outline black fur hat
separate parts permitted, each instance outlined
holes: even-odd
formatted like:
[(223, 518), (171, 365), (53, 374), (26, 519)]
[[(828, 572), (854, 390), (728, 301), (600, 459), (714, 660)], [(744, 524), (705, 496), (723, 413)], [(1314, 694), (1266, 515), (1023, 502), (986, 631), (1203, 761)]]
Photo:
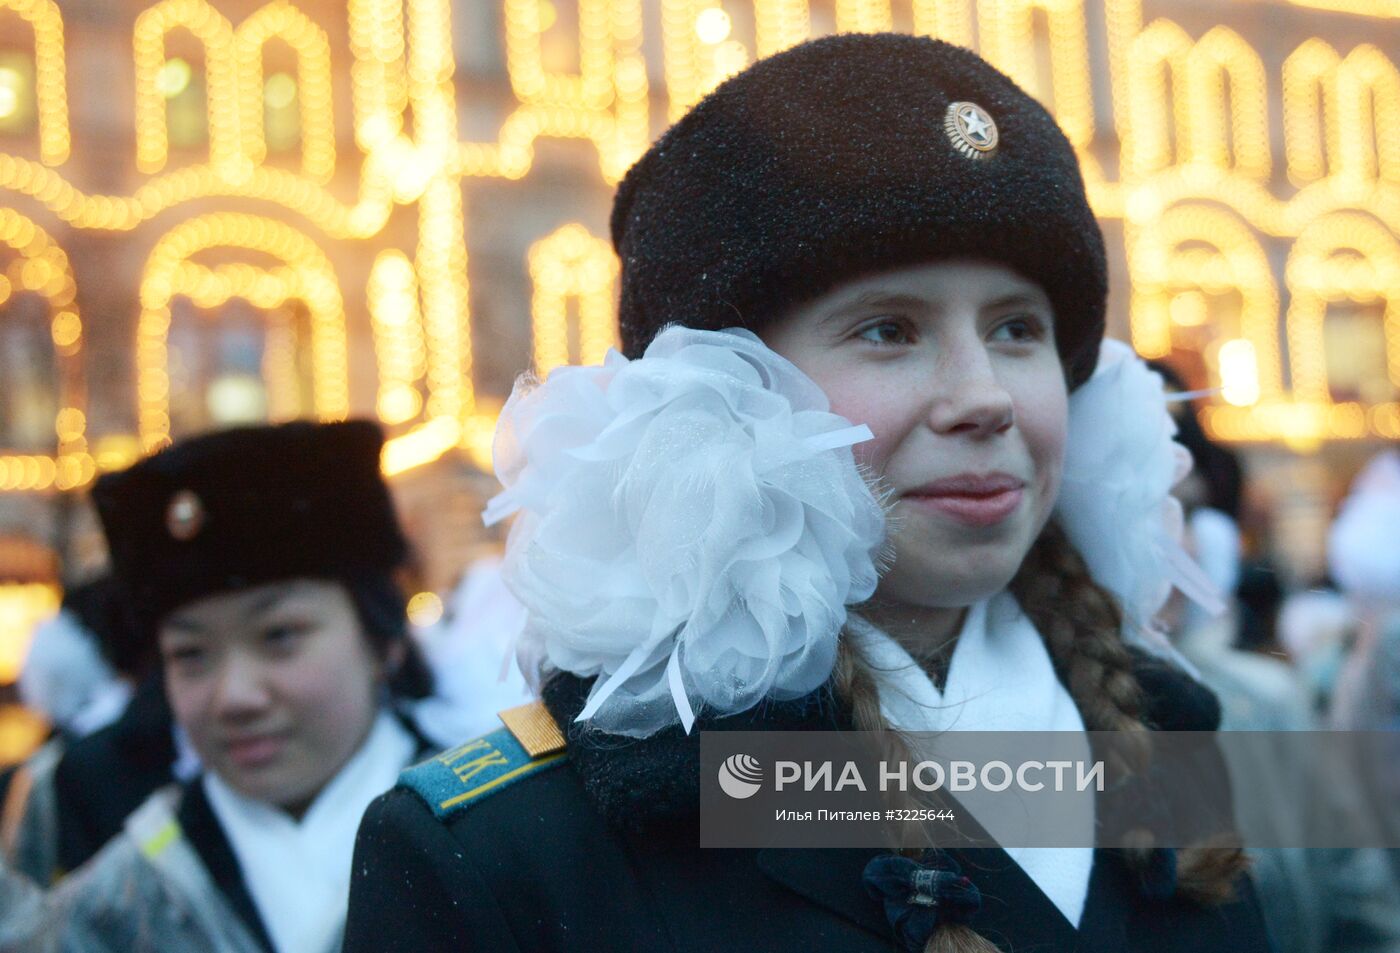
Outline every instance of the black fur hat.
[(122, 471), (100, 477), (92, 493), (108, 541), (114, 575), (123, 583), (143, 630), (150, 633), (168, 612), (203, 596), (301, 576), (353, 581), (388, 575), (405, 560), (408, 551), (379, 464), (384, 435), (377, 424), (366, 421), (322, 424), (303, 422), (225, 430), (182, 441)]
[(948, 257), (979, 257), (1005, 263), (1045, 289), (1055, 309), (1057, 346), (1071, 388), (1089, 378), (1105, 325), (1106, 263), (1102, 235), (1089, 205), (1074, 151), (1048, 111), (969, 50), (931, 39), (899, 34), (839, 34), (805, 43), (761, 61), (722, 84), (661, 137), (628, 173), (618, 190), (611, 218), (612, 240), (622, 262), (620, 329), (624, 353), (636, 358), (665, 324), (678, 323), (697, 328), (759, 327), (851, 278)]

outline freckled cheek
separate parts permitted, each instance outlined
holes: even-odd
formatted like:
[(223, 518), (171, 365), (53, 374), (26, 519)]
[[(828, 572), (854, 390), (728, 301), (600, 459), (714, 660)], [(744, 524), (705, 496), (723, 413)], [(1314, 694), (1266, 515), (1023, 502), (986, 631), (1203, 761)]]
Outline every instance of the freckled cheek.
[(893, 447), (886, 446), (889, 442), (878, 438), (852, 446), (853, 455), (858, 466), (867, 474), (877, 476), (884, 476)]
[(889, 460), (896, 448), (898, 441), (896, 434), (899, 428), (890, 422), (888, 410), (871, 400), (868, 395), (847, 393), (840, 388), (828, 388), (827, 392), (832, 412), (845, 418), (855, 425), (867, 425), (874, 435), (873, 439), (852, 446), (852, 450), (857, 464), (883, 476)]
[(1057, 400), (1053, 393), (1037, 406), (1029, 407), (1027, 413), (1017, 416), (1026, 435), (1042, 497), (1042, 506), (1048, 510), (1054, 505), (1062, 479), (1067, 432), (1067, 409), (1062, 397)]

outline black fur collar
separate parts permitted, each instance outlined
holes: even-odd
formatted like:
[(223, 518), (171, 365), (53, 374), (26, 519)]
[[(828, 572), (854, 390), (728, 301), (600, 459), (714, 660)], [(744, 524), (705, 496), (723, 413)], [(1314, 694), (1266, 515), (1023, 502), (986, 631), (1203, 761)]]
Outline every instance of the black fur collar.
[(594, 806), (613, 828), (631, 832), (686, 825), (697, 817), (699, 797), (700, 731), (827, 731), (851, 729), (850, 714), (837, 700), (828, 686), (792, 702), (767, 702), (747, 712), (720, 718), (701, 715), (688, 736), (678, 724), (645, 739), (634, 739), (605, 733), (573, 721), (583, 708), (594, 680), (558, 672), (548, 680), (542, 693), (544, 703), (566, 734), (570, 761)]

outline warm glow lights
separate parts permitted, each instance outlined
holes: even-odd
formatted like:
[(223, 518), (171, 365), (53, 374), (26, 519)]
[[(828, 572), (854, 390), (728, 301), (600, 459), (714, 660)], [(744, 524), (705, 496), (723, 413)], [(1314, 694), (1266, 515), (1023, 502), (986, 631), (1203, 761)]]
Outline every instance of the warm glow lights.
[[(534, 288), (532, 311), (535, 372), (542, 376), (561, 364), (599, 364), (609, 348), (616, 346), (614, 292), (619, 266), (609, 242), (593, 236), (581, 225), (569, 224), (532, 246), (527, 257)], [(570, 354), (567, 309), (570, 300), (577, 302), (577, 359)]]
[[(1322, 336), (1328, 301), (1385, 299), (1387, 358), (1392, 381), (1400, 380), (1400, 325), (1395, 318), (1394, 235), (1400, 227), (1400, 85), (1394, 65), (1374, 47), (1361, 45), (1343, 57), (1319, 39), (1306, 40), (1283, 62), (1282, 75), (1285, 156), (1290, 180), (1303, 189), (1288, 200), (1277, 198), (1266, 188), (1272, 172), (1269, 150), (1267, 80), (1261, 60), (1242, 38), (1219, 26), (1194, 41), (1177, 25), (1159, 19), (1130, 39), (1126, 67), (1129, 122), (1123, 132), (1126, 229), (1133, 286), (1130, 317), (1134, 344), (1148, 356), (1163, 356), (1172, 348), (1173, 328), (1195, 323), (1200, 302), (1180, 297), (1194, 288), (1212, 295), (1237, 292), (1242, 305), (1237, 332), (1211, 324), (1219, 336), (1204, 355), (1222, 389), (1221, 404), (1205, 409), (1202, 419), (1211, 434), (1225, 440), (1278, 440), (1305, 450), (1325, 440), (1388, 436), (1393, 405), (1332, 404)], [(1258, 241), (1260, 234), (1295, 240), (1287, 269), (1289, 300), (1286, 320), (1288, 389), (1284, 389), (1277, 280)]]
[[(808, 38), (810, 34), (810, 20), (807, 0), (753, 0), (756, 50), (759, 57), (767, 56), (785, 49)], [(928, 6), (929, 0), (915, 0), (916, 8)], [(950, 0), (936, 0), (940, 3), (946, 3)]]
[(19, 97), (22, 88), (22, 79), (16, 71), (7, 69), (0, 71), (0, 119), (8, 119), (18, 113)]
[(1273, 273), (1262, 247), (1237, 216), (1208, 206), (1179, 206), (1166, 213), (1154, 226), (1138, 232), (1129, 252), (1129, 266), (1133, 279), (1130, 315), (1134, 347), (1147, 358), (1166, 357), (1172, 349), (1171, 322), (1174, 300), (1182, 291), (1201, 291), (1216, 295), (1236, 290), (1241, 296), (1240, 335), (1250, 342), (1252, 359), (1257, 363), (1250, 377), (1270, 396), (1280, 391), (1282, 374), (1276, 341), (1279, 303)]
[(973, 17), (971, 0), (912, 0), (915, 32), (934, 36), (955, 44), (971, 48), (974, 44), (973, 31)]
[[(139, 424), (142, 446), (147, 453), (159, 449), (170, 441), (168, 353), (167, 339), (171, 322), (170, 301), (176, 296), (186, 296), (199, 308), (216, 308), (233, 298), (242, 298), (258, 308), (272, 311), (294, 300), (304, 303), (311, 316), (312, 377), (316, 417), (325, 420), (344, 419), (349, 409), (347, 355), (343, 303), (334, 271), (322, 251), (303, 235), (283, 224), (269, 219), (233, 213), (215, 213), (186, 221), (162, 238), (150, 256), (141, 290), (142, 310), (138, 326), (136, 355)], [(271, 269), (239, 263), (207, 267), (190, 260), (192, 256), (214, 247), (244, 249), (272, 256), (285, 264)]]
[[(534, 139), (541, 136), (591, 139), (598, 149), (602, 174), (606, 182), (616, 182), (649, 143), (646, 69), (640, 53), (642, 26), (641, 0), (578, 0), (578, 75), (547, 72), (543, 63), (544, 0), (504, 0), (507, 64), (512, 87), (521, 105), (503, 124), (500, 141), (500, 160), (510, 172), (523, 163), (528, 168)], [(482, 174), (484, 162), (472, 156), (464, 156), (467, 174)], [(707, 29), (718, 31), (720, 24), (712, 19)]]
[(432, 626), (440, 620), (444, 613), (444, 605), (440, 597), (431, 592), (425, 591), (417, 593), (409, 599), (407, 606), (407, 613), (409, 620), (414, 626), (422, 628)]
[(234, 43), (239, 72), (238, 89), (241, 147), (243, 154), (253, 163), (261, 163), (265, 157), (264, 104), (270, 105), (277, 94), (277, 84), (264, 82), (263, 50), (269, 39), (277, 38), (295, 50), (297, 60), (296, 81), (285, 75), (282, 87), (288, 98), (300, 97), (300, 131), (303, 147), (301, 170), (310, 179), (321, 184), (329, 181), (335, 166), (335, 140), (333, 122), (330, 50), (326, 32), (286, 0), (274, 0), (247, 20), (236, 31)]
[[(1232, 31), (1218, 26), (1194, 44), (1176, 24), (1158, 19), (1136, 38), (1128, 72), (1133, 112), (1133, 148), (1130, 154), (1135, 173), (1143, 174), (1177, 164), (1229, 169), (1252, 179), (1267, 179), (1270, 169), (1264, 70), (1255, 52)], [(1168, 103), (1174, 107), (1169, 115), (1163, 107)]]
[[(670, 119), (674, 121), (722, 80), (744, 68), (751, 58), (748, 48), (739, 41), (725, 37), (715, 40), (701, 35), (708, 23), (718, 23), (723, 10), (717, 0), (661, 0), (662, 40)], [(791, 3), (776, 2), (767, 10), (760, 10), (766, 0), (754, 0), (757, 20), (764, 30), (762, 38), (776, 50), (800, 41), (806, 36), (793, 37), (795, 30), (806, 26), (806, 18), (794, 15)]]
[(423, 401), (418, 386), (426, 371), (426, 353), (416, 277), (412, 264), (403, 253), (392, 250), (379, 254), (369, 278), (368, 292), (375, 346), (379, 368), (378, 415), (387, 424), (400, 424), (414, 419), (421, 410)]
[[(1142, 0), (810, 0), (480, 0), (498, 5), (509, 100), (498, 132), (468, 142), (460, 116), (474, 109), (454, 56), (453, 0), (346, 0), (344, 28), (297, 0), (235, 6), (220, 0), (159, 0), (135, 17), (130, 53), (136, 78), (135, 157), (142, 176), (128, 195), (95, 195), (70, 174), (64, 26), (55, 0), (0, 0), (0, 24), (18, 39), (18, 84), (0, 78), (0, 114), (12, 86), (24, 142), (0, 157), (0, 205), (27, 203), (80, 231), (128, 232), (159, 219), (166, 236), (150, 235), (136, 358), (140, 440), (89, 457), (78, 360), (85, 339), (68, 258), (26, 219), (0, 208), (0, 229), (21, 263), (0, 270), (0, 307), (23, 291), (43, 294), (64, 388), (55, 453), (0, 457), (0, 492), (82, 486), (96, 471), (169, 439), (166, 335), (171, 297), (182, 294), (202, 308), (243, 297), (270, 315), (262, 371), (270, 415), (343, 416), (351, 407), (342, 295), (366, 296), (378, 373), (372, 406), (397, 432), (385, 447), (385, 473), (399, 473), (457, 447), (479, 464), (487, 463), (495, 405), (476, 388), (470, 292), (473, 182), (480, 178), (519, 180), (531, 174), (540, 137), (585, 141), (596, 152), (598, 189), (616, 182), (664, 122), (650, 110), (651, 78), (663, 77), (667, 117), (674, 119), (729, 74), (822, 30), (912, 29), (979, 49), (1048, 104), (1080, 155), (1090, 199), (1100, 216), (1121, 219), (1132, 286), (1127, 297), (1130, 337), (1145, 355), (1196, 347), (1220, 394), (1202, 415), (1213, 434), (1233, 440), (1283, 440), (1300, 447), (1323, 439), (1400, 438), (1400, 403), (1332, 403), (1323, 343), (1327, 310), (1355, 302), (1383, 314), (1389, 378), (1400, 388), (1400, 332), (1395, 243), (1400, 230), (1400, 82), (1392, 41), (1338, 49), (1312, 38), (1272, 63), (1230, 28), (1144, 21)], [(568, 224), (531, 245), (533, 356), (537, 369), (599, 358), (612, 339), (616, 261), (606, 241)], [(204, 96), (209, 144), (172, 153), (167, 125), (173, 101)], [(322, 249), (337, 242), (370, 243), (371, 273), (342, 288)], [(1296, 5), (1395, 17), (1394, 0), (1290, 0)], [(1282, 98), (1281, 166), (1293, 188), (1277, 188), (1270, 137), (1271, 94)], [(336, 143), (334, 83), (348, 80), (349, 123)], [(308, 352), (312, 383), (309, 408), (300, 393), (298, 352)], [(387, 237), (391, 214), (416, 222), (416, 234)], [(273, 255), (253, 262), (205, 253), (220, 247)], [(1112, 103), (1095, 101), (1094, 71), (1106, 69)], [(256, 204), (263, 217), (219, 211), (221, 200)], [(560, 44), (574, 46), (568, 70), (556, 61)], [(1287, 253), (1286, 277), (1270, 267)]]
[(703, 43), (710, 45), (716, 45), (728, 38), (732, 28), (732, 22), (728, 14), (718, 7), (714, 7), (700, 11), (696, 18), (695, 25), (696, 34)]
[(177, 95), (188, 85), (190, 65), (182, 59), (165, 59), (165, 38), (176, 27), (190, 31), (202, 42), (206, 59), (211, 165), (225, 178), (241, 182), (265, 156), (263, 121), (264, 95), (262, 49), (273, 36), (287, 43), (297, 53), (303, 147), (302, 171), (314, 182), (328, 181), (335, 164), (329, 44), (325, 32), (286, 0), (273, 0), (234, 30), (228, 20), (202, 0), (165, 0), (137, 18), (134, 40), (137, 76), (137, 166), (144, 172), (158, 172), (168, 163), (165, 100)]
[(49, 165), (61, 165), (69, 156), (70, 145), (63, 24), (59, 8), (53, 0), (0, 0), (0, 22), (15, 14), (33, 29), (36, 76), (35, 94), (37, 98), (41, 155), (43, 162)]
[(28, 219), (9, 209), (0, 208), (0, 247), (14, 254), (4, 271), (0, 306), (14, 294), (29, 292), (44, 298), (50, 315), (50, 330), (57, 362), (58, 400), (59, 410), (55, 419), (55, 453), (51, 456), (0, 453), (0, 491), (59, 489), (69, 489), (89, 482), (95, 471), (93, 460), (88, 454), (85, 438), (86, 417), (80, 408), (82, 393), (80, 374), (82, 324), (76, 301), (77, 288), (67, 256), (45, 232)]
[(893, 29), (892, 9), (889, 0), (836, 0), (836, 8), (835, 12), (837, 32), (879, 32)]
[(206, 60), (210, 162), (228, 176), (240, 178), (237, 101), (237, 70), (233, 44), (233, 31), (229, 21), (203, 0), (164, 0), (143, 12), (135, 22), (133, 44), (136, 72), (136, 108), (137, 166), (142, 172), (151, 173), (164, 169), (168, 159), (167, 100), (171, 94), (171, 75), (167, 69), (166, 36), (175, 29), (186, 29), (202, 43)]
[(354, 60), (351, 70), (352, 93), (356, 117), (356, 140), (361, 149), (371, 150), (381, 146), (400, 132), (408, 95), (405, 55), (404, 16), (401, 0), (349, 0), (350, 45)]
[(1258, 360), (1252, 343), (1248, 340), (1234, 339), (1221, 344), (1218, 353), (1219, 376), (1222, 383), (1222, 395), (1225, 401), (1232, 405), (1246, 407), (1256, 403), (1260, 397), (1258, 377)]
[(1343, 299), (1366, 303), (1380, 299), (1385, 303), (1384, 328), (1388, 372), (1392, 383), (1400, 389), (1400, 240), (1368, 216), (1357, 213), (1337, 213), (1313, 223), (1298, 237), (1285, 272), (1290, 294), (1286, 323), (1290, 353), (1293, 357), (1293, 390), (1295, 398), (1309, 402), (1330, 401), (1322, 329), (1328, 302)]
[(36, 626), (58, 611), (60, 598), (57, 587), (40, 583), (0, 584), (0, 685), (12, 684), (18, 677), (29, 649)]

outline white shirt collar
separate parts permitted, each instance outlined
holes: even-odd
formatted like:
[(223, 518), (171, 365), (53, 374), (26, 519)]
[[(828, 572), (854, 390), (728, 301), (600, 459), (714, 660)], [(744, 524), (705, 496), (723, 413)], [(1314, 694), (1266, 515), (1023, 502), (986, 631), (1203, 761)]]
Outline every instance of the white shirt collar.
[[(908, 652), (887, 634), (856, 614), (850, 615), (847, 628), (871, 666), (879, 690), (882, 714), (893, 727), (906, 731), (1043, 731), (1078, 732), (1083, 739), (1084, 757), (1088, 759), (1088, 745), (1081, 714), (1057, 676), (1042, 637), (1009, 594), (1004, 593), (970, 606), (955, 646), (944, 687), (941, 692)], [(1007, 852), (1076, 928), (1086, 902), (1094, 848), (1088, 847), (1006, 847)], [(999, 834), (992, 811), (979, 814), (974, 798), (960, 796), (960, 801), (995, 837)], [(1092, 798), (1086, 798), (1085, 837), (1091, 836), (1094, 822)]]
[(240, 795), (212, 772), (204, 773), (202, 782), (212, 809), (230, 843), (250, 893), (278, 953), (317, 953), (339, 949), (348, 901), (353, 845), (359, 821), (372, 799), (393, 786), (400, 771), (413, 760), (418, 746), (414, 738), (393, 714), (380, 711), (364, 743), (315, 798), (299, 822), (273, 805)]

